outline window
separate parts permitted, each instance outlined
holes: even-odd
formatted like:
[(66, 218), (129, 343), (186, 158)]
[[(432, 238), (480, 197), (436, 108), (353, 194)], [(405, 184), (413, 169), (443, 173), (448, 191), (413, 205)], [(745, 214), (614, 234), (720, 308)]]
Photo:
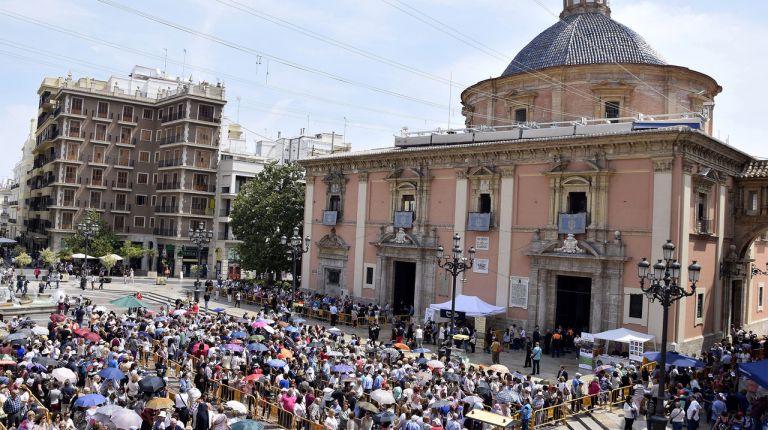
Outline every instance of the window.
[(209, 105), (198, 105), (198, 120), (211, 121), (212, 123), (214, 116), (214, 107)]
[(108, 125), (99, 123), (95, 125), (94, 140), (103, 141), (107, 141), (107, 126)]
[(83, 113), (83, 99), (81, 98), (73, 98), (71, 104), (70, 113), (78, 115), (82, 115)]
[(99, 101), (97, 105), (97, 117), (102, 118), (107, 118), (108, 116), (109, 109), (109, 105), (107, 102), (103, 102)]
[(330, 211), (334, 211), (339, 212), (341, 209), (340, 202), (341, 204), (341, 197), (338, 195), (332, 195), (329, 200), (329, 206), (328, 210)]
[(115, 215), (114, 218), (114, 228), (116, 231), (120, 231), (124, 230), (125, 226), (125, 217), (122, 215)]
[(341, 271), (336, 269), (326, 269), (327, 281), (328, 284), (335, 285), (339, 285), (340, 281), (340, 279)]
[(133, 122), (134, 111), (132, 106), (123, 106), (122, 120), (125, 121), (129, 122)]
[(195, 143), (205, 145), (211, 145), (212, 139), (212, 129), (203, 127), (196, 127), (196, 136)]
[(137, 206), (145, 206), (147, 197), (146, 195), (136, 195), (135, 200)]
[(194, 164), (195, 167), (206, 168), (210, 168), (210, 161), (209, 163), (210, 156), (210, 152), (206, 151), (195, 151), (195, 155)]
[(92, 162), (97, 163), (105, 163), (105, 148), (102, 146), (98, 145), (93, 147), (93, 155)]
[(61, 224), (61, 229), (72, 229), (73, 227), (73, 215), (75, 215), (71, 212), (64, 212), (62, 213)]
[(764, 301), (765, 283), (763, 282), (759, 282), (758, 284), (757, 295), (758, 293), (757, 299), (757, 303), (758, 311), (762, 311), (764, 306)]
[(156, 199), (157, 201), (156, 197), (157, 197), (156, 195), (152, 195), (151, 198), (151, 206), (156, 206)]
[(148, 163), (150, 160), (150, 152), (148, 151), (140, 151), (139, 154), (139, 162)]
[(147, 129), (142, 129), (140, 133), (140, 140), (146, 142), (150, 142), (152, 139), (152, 131)]
[(63, 155), (62, 153), (64, 159), (73, 161), (78, 159), (79, 148), (79, 144), (71, 142), (67, 142), (63, 149)]
[(697, 198), (696, 214), (697, 220), (703, 220), (707, 218), (707, 203), (708, 197), (706, 193), (698, 193)]
[(119, 171), (118, 170), (117, 175), (116, 187), (121, 188), (128, 188), (128, 172), (124, 171)]
[(131, 158), (131, 151), (128, 149), (124, 149), (120, 148), (118, 152), (118, 157), (117, 164), (123, 166), (130, 166)]
[(152, 184), (157, 184), (158, 182), (158, 175), (157, 173), (153, 173), (152, 180)]
[(519, 108), (514, 111), (514, 118), (515, 122), (522, 123), (526, 122), (527, 120), (527, 109), (523, 108)]
[(103, 170), (101, 169), (93, 169), (92, 172), (91, 180), (91, 184), (95, 186), (102, 186), (103, 184)]
[(703, 324), (704, 310), (704, 291), (698, 291), (696, 297), (695, 321), (695, 324)]
[(76, 120), (71, 120), (69, 123), (69, 132), (68, 136), (71, 137), (81, 137), (81, 122)]
[(120, 141), (119, 142), (123, 144), (130, 144), (131, 142), (131, 128), (127, 127), (121, 127), (120, 137)]
[[(616, 101), (609, 101), (605, 103), (605, 119), (616, 119), (620, 117), (620, 103)], [(614, 120), (613, 122), (618, 122)]]
[(75, 190), (70, 188), (64, 190), (63, 193), (62, 205), (70, 207), (75, 206)]
[(152, 120), (154, 116), (153, 110), (151, 109), (143, 109), (142, 113), (142, 117), (143, 119)]
[(401, 197), (401, 211), (406, 212), (415, 212), (415, 200), (414, 195), (410, 194), (403, 194)]
[(156, 139), (154, 139), (158, 142), (160, 142), (162, 139), (163, 134), (163, 130), (157, 130), (156, 133)]
[(367, 266), (369, 267), (366, 267), (365, 281), (366, 285), (373, 285), (374, 281), (374, 272), (375, 268), (373, 267)]
[(757, 191), (753, 191), (752, 190), (748, 191), (748, 210), (752, 212), (754, 212), (758, 211), (759, 207), (759, 195)]
[(150, 217), (149, 220), (149, 226), (150, 228), (154, 228), (155, 226), (155, 219), (154, 217)]
[(127, 195), (123, 193), (119, 193), (115, 195), (115, 209), (118, 210), (126, 210), (127, 204)]
[(156, 163), (159, 159), (159, 152), (156, 151), (154, 154), (154, 160)]
[(643, 316), (643, 310), (644, 296), (641, 294), (629, 294), (629, 318), (636, 318), (641, 319)]
[(208, 191), (208, 186), (209, 180), (207, 175), (195, 174), (193, 182), (193, 189), (197, 191)]
[(138, 216), (134, 217), (134, 227), (141, 228), (143, 228), (145, 224), (145, 217), (141, 216)]
[(482, 193), (479, 195), (478, 208), (478, 212), (483, 213), (491, 213), (491, 195), (487, 193)]
[(583, 213), (587, 212), (587, 197), (586, 192), (568, 192), (568, 213), (571, 214)]
[(91, 191), (90, 193), (89, 208), (97, 209), (100, 208), (101, 204), (101, 192), (97, 191)]
[(140, 184), (148, 184), (148, 182), (149, 178), (148, 173), (138, 173), (137, 176), (137, 183)]

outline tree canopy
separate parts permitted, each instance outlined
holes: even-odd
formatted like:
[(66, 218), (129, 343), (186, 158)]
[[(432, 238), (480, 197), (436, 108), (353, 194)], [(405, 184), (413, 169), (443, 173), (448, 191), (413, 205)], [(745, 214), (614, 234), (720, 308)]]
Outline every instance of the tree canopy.
[[(108, 223), (95, 211), (87, 211), (86, 219), (98, 225), (98, 233), (89, 240), (88, 254), (92, 256), (99, 257), (113, 253), (119, 242), (119, 238), (110, 228)], [(64, 247), (73, 253), (85, 253), (85, 239), (83, 235), (76, 230), (75, 234), (63, 240)]]
[(301, 226), (303, 221), (305, 185), (303, 168), (297, 164), (281, 166), (276, 163), (270, 163), (250, 181), (241, 188), (234, 202), (231, 214), (232, 219), (231, 226), (236, 237), (244, 242), (237, 247), (244, 268), (262, 273), (289, 270), (291, 266), (286, 257), (286, 248), (280, 242), (280, 236), (285, 235), (291, 237), (294, 226)]

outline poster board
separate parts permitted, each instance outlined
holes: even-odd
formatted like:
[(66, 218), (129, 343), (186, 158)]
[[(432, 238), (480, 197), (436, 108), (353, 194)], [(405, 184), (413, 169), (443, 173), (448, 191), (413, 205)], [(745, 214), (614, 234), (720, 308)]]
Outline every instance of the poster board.
[(594, 350), (593, 352), (594, 337), (592, 333), (582, 332), (579, 338), (579, 343), (582, 343), (582, 345), (579, 349), (578, 360), (578, 367), (584, 369), (592, 370), (594, 367)]
[(524, 277), (510, 276), (509, 295), (509, 307), (515, 307), (525, 309), (527, 309), (528, 299), (528, 293), (529, 277)]
[(633, 361), (642, 362), (643, 358), (644, 346), (643, 348), (644, 343), (640, 341), (630, 341), (629, 346), (629, 359)]
[(489, 250), (490, 238), (486, 236), (477, 236), (475, 240), (475, 249), (478, 250), (482, 250), (486, 251)]

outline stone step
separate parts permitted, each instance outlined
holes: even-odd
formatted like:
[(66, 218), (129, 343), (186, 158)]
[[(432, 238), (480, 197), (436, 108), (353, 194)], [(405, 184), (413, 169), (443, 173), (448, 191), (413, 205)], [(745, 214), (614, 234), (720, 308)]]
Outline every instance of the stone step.
[(577, 416), (572, 417), (565, 420), (565, 423), (569, 430), (591, 430), (590, 428), (585, 425), (579, 420)]
[(587, 413), (589, 414), (580, 415), (575, 418), (585, 427), (589, 430), (610, 430), (607, 426), (598, 420), (599, 415), (591, 414), (593, 413)]

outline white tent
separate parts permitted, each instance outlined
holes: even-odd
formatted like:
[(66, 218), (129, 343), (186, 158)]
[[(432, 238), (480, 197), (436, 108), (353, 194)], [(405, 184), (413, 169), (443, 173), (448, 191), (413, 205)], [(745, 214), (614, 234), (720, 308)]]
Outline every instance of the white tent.
[(109, 254), (98, 258), (101, 260), (102, 260), (106, 257), (111, 255), (116, 261), (122, 261), (123, 259), (122, 257), (116, 254)]
[(595, 339), (599, 339), (624, 343), (630, 343), (631, 341), (644, 342), (653, 341), (656, 337), (653, 335), (636, 332), (625, 328), (617, 328), (619, 329), (610, 330), (592, 335)]
[[(506, 308), (492, 305), (485, 302), (476, 296), (458, 295), (455, 299), (455, 310), (458, 312), (464, 312), (469, 317), (484, 317), (504, 313)], [(431, 304), (429, 308), (436, 311), (445, 310), (451, 310), (451, 302), (450, 300), (446, 302), (437, 304)]]
[[(82, 253), (76, 253), (78, 254), (73, 254), (70, 256), (74, 259), (85, 259), (86, 257), (86, 255)], [(90, 259), (96, 259), (96, 257), (88, 255), (87, 258)]]

